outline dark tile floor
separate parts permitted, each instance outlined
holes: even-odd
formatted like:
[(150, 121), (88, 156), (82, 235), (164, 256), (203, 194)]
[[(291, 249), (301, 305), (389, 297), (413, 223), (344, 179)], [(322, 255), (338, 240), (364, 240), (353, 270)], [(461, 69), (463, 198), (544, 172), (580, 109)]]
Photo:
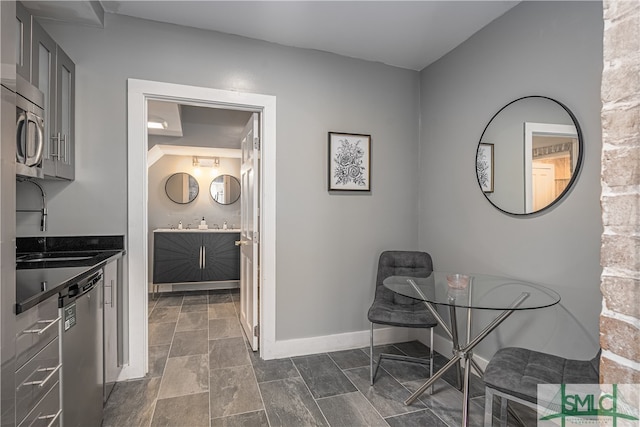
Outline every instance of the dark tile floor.
[[(452, 386), (456, 381), (453, 373), (448, 373), (436, 383), (433, 395), (425, 393), (413, 405), (405, 406), (402, 402), (424, 382), (428, 375), (428, 368), (400, 361), (384, 360), (373, 387), (369, 383), (369, 348), (265, 361), (248, 349), (238, 318), (239, 293), (227, 290), (163, 295), (149, 301), (149, 373), (144, 379), (116, 383), (105, 407), (103, 426), (141, 427), (154, 426), (285, 426), (289, 427), (316, 426), (459, 426), (461, 422), (462, 393)], [(471, 385), (470, 426), (483, 426), (484, 391), (482, 381), (474, 376)], [(373, 353), (383, 352), (423, 357), (428, 355), (428, 348), (416, 341), (376, 347)], [(525, 424), (535, 426), (534, 414), (524, 412)], [(437, 354), (435, 369), (447, 362), (446, 358)]]

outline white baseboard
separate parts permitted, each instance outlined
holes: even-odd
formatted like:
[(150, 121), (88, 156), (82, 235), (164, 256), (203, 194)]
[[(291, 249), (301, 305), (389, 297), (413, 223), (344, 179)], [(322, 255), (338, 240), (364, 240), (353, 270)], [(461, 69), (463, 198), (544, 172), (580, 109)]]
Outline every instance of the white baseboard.
[[(272, 346), (269, 359), (274, 359), (338, 351), (360, 348), (369, 346), (369, 330), (307, 338), (276, 341)], [(388, 327), (386, 328), (375, 328), (374, 333), (374, 345), (382, 345), (417, 340), (429, 347), (429, 331), (404, 328)], [(448, 358), (452, 353), (452, 344), (450, 340), (435, 333), (434, 338), (434, 350)], [(489, 361), (475, 354), (474, 359), (483, 370)]]
[[(283, 340), (276, 341), (272, 346), (269, 353), (269, 359), (274, 359), (346, 350), (367, 347), (370, 345), (370, 330), (353, 332), (306, 338)], [(410, 330), (405, 328), (390, 327), (388, 328), (374, 328), (374, 345), (380, 345), (406, 341), (410, 339)]]

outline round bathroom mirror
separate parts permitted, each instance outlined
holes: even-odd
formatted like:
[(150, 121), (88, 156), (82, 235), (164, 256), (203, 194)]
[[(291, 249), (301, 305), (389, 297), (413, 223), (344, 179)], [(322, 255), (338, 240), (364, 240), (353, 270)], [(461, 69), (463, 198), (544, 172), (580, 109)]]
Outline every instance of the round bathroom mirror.
[(229, 205), (234, 203), (240, 198), (240, 183), (236, 177), (224, 174), (216, 177), (212, 180), (210, 187), (210, 193), (212, 198), (218, 203), (224, 205)]
[(484, 129), (476, 153), (476, 170), (479, 186), (487, 200), (497, 208), (505, 213), (519, 216), (541, 212), (556, 204), (566, 196), (578, 177), (583, 155), (583, 140), (581, 130), (573, 113), (563, 104), (553, 99), (542, 96), (527, 96), (511, 102), (498, 111)]
[(165, 192), (169, 199), (178, 204), (187, 204), (192, 202), (198, 196), (199, 190), (199, 186), (197, 181), (194, 177), (187, 173), (176, 173), (168, 177), (165, 186)]

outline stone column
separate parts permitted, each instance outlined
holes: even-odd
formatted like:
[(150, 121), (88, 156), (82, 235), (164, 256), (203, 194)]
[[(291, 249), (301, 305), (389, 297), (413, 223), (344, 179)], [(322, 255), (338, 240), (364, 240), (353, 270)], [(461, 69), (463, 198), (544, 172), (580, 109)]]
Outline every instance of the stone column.
[[(602, 188), (601, 203), (604, 230), (601, 249), (603, 307), (600, 318), (600, 345), (603, 350), (600, 367), (600, 382), (606, 384), (640, 384), (640, 0), (603, 0), (604, 24), (604, 61), (601, 93), (602, 99), (602, 132), (603, 141), (601, 179)], [(639, 398), (638, 394), (627, 397), (637, 404)]]

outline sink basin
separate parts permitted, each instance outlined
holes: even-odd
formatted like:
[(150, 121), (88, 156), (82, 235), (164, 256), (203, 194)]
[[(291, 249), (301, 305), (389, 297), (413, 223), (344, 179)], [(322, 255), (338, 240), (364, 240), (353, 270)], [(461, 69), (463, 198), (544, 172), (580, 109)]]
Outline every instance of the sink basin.
[(17, 257), (16, 262), (19, 263), (51, 262), (77, 261), (86, 260), (95, 257), (99, 252), (80, 252), (76, 253), (70, 252), (43, 252), (41, 253), (36, 253), (28, 254)]

